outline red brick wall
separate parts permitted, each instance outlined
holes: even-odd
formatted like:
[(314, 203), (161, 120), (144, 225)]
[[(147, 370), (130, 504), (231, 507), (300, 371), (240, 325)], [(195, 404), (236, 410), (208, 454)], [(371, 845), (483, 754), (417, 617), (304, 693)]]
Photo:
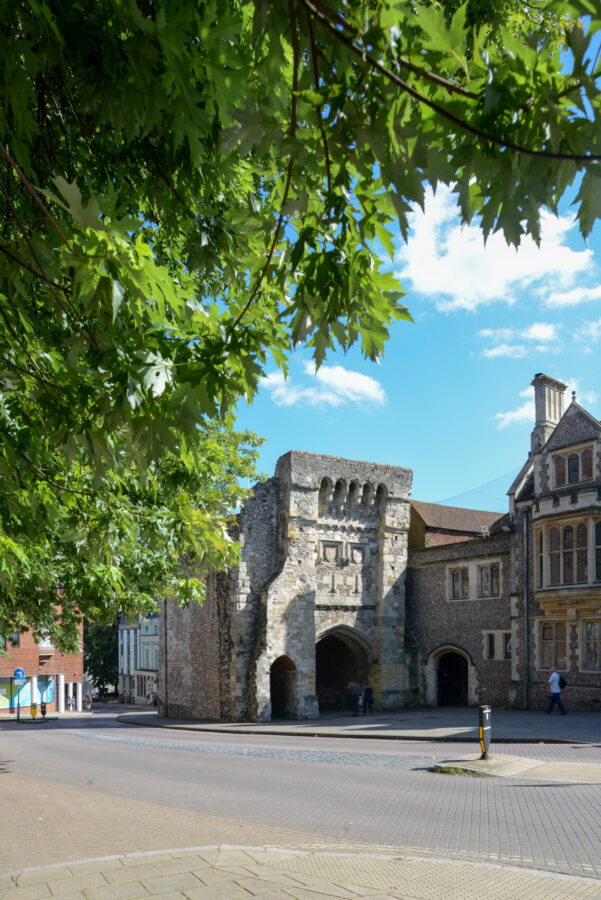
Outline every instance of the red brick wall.
[[(15, 669), (19, 667), (23, 669), (26, 676), (39, 675), (49, 675), (61, 673), (65, 674), (65, 681), (83, 681), (83, 648), (77, 655), (63, 654), (53, 649), (41, 649), (35, 642), (30, 631), (20, 635), (20, 645), (16, 648), (9, 645), (6, 648), (7, 654), (0, 657), (0, 676), (12, 676)], [(83, 641), (82, 627), (80, 626), (80, 636)]]

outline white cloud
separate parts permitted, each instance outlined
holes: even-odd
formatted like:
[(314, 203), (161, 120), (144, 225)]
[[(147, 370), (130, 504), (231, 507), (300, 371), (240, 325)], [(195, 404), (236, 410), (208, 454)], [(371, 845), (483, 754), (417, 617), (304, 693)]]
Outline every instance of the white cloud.
[(601, 286), (591, 288), (577, 287), (571, 290), (563, 292), (553, 292), (548, 296), (543, 298), (544, 304), (549, 307), (559, 307), (574, 306), (583, 303), (601, 299)]
[(587, 340), (593, 342), (595, 342), (601, 338), (601, 317), (599, 320), (584, 322), (582, 326), (575, 332), (575, 337), (578, 341)]
[(449, 188), (439, 187), (435, 195), (428, 189), (424, 212), (417, 207), (410, 215), (411, 232), (408, 241), (401, 246), (395, 256), (395, 262), (400, 265), (399, 276), (411, 282), (414, 290), (432, 297), (438, 309), (447, 311), (459, 309), (474, 310), (482, 304), (501, 301), (511, 304), (515, 302), (517, 292), (526, 287), (544, 296), (552, 288), (562, 287), (567, 291), (575, 286), (577, 278), (593, 269), (593, 255), (590, 249), (572, 250), (567, 244), (568, 235), (576, 231), (575, 217), (568, 215), (559, 218), (543, 211), (541, 218), (541, 244), (539, 248), (529, 236), (523, 238), (518, 249), (508, 246), (501, 233), (490, 235), (485, 245), (480, 229), (475, 225), (459, 225), (455, 201)]
[[(498, 428), (504, 428), (514, 424), (529, 423), (534, 427), (535, 419), (534, 386), (530, 386), (519, 393), (519, 397), (526, 398), (526, 402), (522, 403), (512, 410), (502, 413), (496, 413), (494, 417)], [(579, 383), (577, 379), (557, 379), (567, 385), (564, 395), (564, 411), (572, 400), (572, 392), (576, 392), (576, 398), (578, 403), (585, 408), (597, 401), (597, 394), (592, 391), (585, 391), (579, 392)]]
[[(538, 353), (547, 351), (554, 348), (549, 346), (558, 341), (557, 326), (553, 324), (538, 322), (519, 329), (500, 328), (496, 329), (483, 329), (478, 333), (479, 337), (490, 340), (493, 345), (486, 348), (481, 352), (483, 356), (490, 359), (501, 357), (521, 358), (533, 352)], [(517, 340), (542, 342), (535, 345), (526, 346), (522, 343), (508, 343)]]
[(498, 428), (504, 428), (510, 425), (519, 423), (528, 422), (534, 426), (535, 412), (534, 400), (525, 403), (513, 410), (503, 413), (497, 413), (494, 417), (498, 424)]
[(558, 339), (555, 325), (546, 323), (533, 323), (521, 332), (524, 338), (529, 340), (533, 340), (541, 342), (553, 342)]
[(523, 345), (510, 345), (506, 343), (503, 343), (484, 350), (483, 355), (488, 358), (506, 357), (515, 358), (520, 358), (525, 356), (527, 351)]
[(375, 379), (358, 372), (345, 369), (342, 365), (323, 366), (316, 371), (314, 364), (309, 361), (303, 361), (303, 370), (308, 383), (298, 384), (294, 383), (291, 378), (286, 379), (280, 371), (273, 372), (261, 379), (261, 386), (269, 391), (275, 403), (280, 406), (306, 405), (317, 406), (331, 406), (335, 407), (351, 403), (363, 406), (372, 405), (383, 406), (386, 401), (386, 394), (380, 383)]

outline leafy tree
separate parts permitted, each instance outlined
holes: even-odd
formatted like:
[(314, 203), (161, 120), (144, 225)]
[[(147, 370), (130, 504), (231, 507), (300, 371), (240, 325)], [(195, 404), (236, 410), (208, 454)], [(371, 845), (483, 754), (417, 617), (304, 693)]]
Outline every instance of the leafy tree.
[(1, 573), (0, 633), (7, 634), (16, 629), (48, 633), (58, 647), (67, 650), (76, 647), (80, 618), (109, 626), (121, 610), (129, 617), (156, 611), (156, 600), (169, 594), (184, 603), (203, 600), (204, 582), (195, 575), (207, 569), (221, 569), (236, 563), (238, 547), (229, 536), (234, 511), (248, 492), (240, 483), (256, 478), (255, 465), (259, 439), (250, 432), (237, 433), (228, 421), (222, 425), (209, 423), (194, 433), (195, 466), (172, 453), (141, 473), (131, 464), (100, 475), (77, 457), (65, 471), (62, 455), (47, 453), (45, 470), (37, 479), (27, 466), (19, 473), (20, 481), (5, 485), (0, 504), (4, 535), (4, 556), (10, 562)]
[[(367, 358), (381, 355), (393, 321), (409, 318), (402, 287), (373, 250), (378, 242), (392, 254), (394, 229), (406, 235), (410, 204), (423, 202), (425, 185), (452, 184), (463, 221), (478, 220), (485, 235), (500, 229), (514, 245), (526, 232), (538, 239), (540, 206), (556, 211), (563, 194), (581, 178), (574, 207), (584, 236), (600, 215), (599, 65), (590, 44), (601, 23), (594, 0), (555, 3), (549, 13), (523, 15), (517, 2), (415, 3), (397, 0), (338, 5), (326, 0), (87, 0), (0, 1), (0, 203), (0, 504), (1, 628), (29, 622), (47, 627), (58, 583), (67, 596), (94, 615), (114, 617), (116, 599), (132, 606), (160, 583), (175, 585), (175, 569), (163, 572), (158, 540), (151, 541), (152, 491), (175, 471), (200, 479), (210, 461), (202, 436), (208, 422), (222, 419), (243, 397), (251, 401), (268, 358), (283, 368), (293, 346), (308, 345), (319, 365), (330, 347), (360, 345)], [(169, 541), (186, 530), (226, 566), (234, 555), (213, 541), (221, 532), (207, 506), (193, 530), (177, 491), (166, 503)], [(572, 51), (569, 65), (559, 58), (561, 41)], [(240, 466), (230, 457), (230, 476)]]
[(118, 624), (101, 625), (84, 621), (84, 660), (85, 670), (91, 677), (102, 693), (108, 685), (117, 685), (118, 681)]

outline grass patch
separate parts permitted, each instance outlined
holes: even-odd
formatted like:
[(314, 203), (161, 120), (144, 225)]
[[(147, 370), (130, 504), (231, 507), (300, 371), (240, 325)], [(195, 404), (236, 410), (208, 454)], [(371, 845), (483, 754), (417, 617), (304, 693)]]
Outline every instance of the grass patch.
[(495, 777), (491, 773), (487, 773), (463, 768), (455, 766), (436, 764), (434, 767), (434, 772), (444, 774), (454, 775), (458, 776), (479, 777), (487, 778), (488, 777)]

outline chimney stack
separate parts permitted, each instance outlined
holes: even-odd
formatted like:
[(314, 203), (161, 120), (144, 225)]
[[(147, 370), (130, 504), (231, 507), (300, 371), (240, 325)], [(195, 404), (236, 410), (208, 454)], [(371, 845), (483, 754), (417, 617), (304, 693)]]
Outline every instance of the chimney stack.
[(563, 414), (563, 396), (567, 385), (544, 374), (538, 372), (531, 383), (534, 387), (535, 393), (535, 424), (531, 438), (531, 446), (533, 454), (539, 452), (548, 439)]

